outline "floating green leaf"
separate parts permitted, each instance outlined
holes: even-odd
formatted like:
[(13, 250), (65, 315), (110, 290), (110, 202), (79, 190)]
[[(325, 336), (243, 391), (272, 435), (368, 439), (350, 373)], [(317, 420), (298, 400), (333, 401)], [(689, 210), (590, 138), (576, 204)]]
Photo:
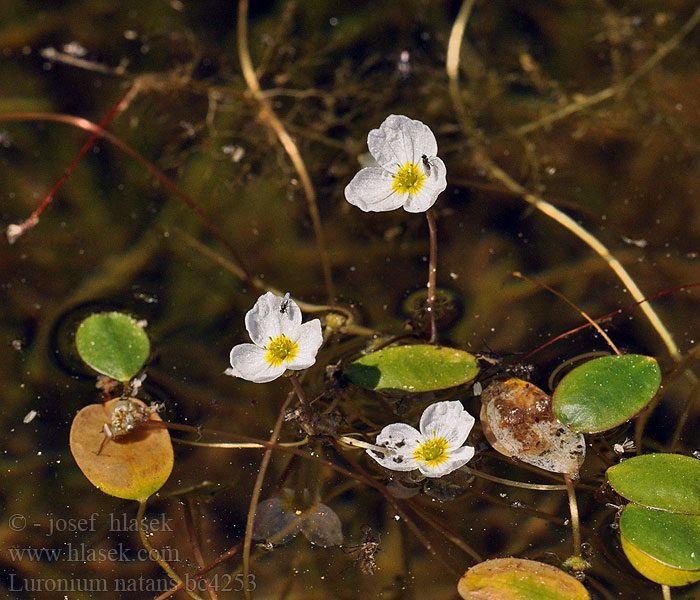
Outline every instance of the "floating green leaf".
[(667, 566), (656, 560), (650, 556), (642, 552), (623, 537), (621, 535), (621, 542), (623, 551), (634, 568), (647, 578), (657, 583), (672, 586), (683, 586), (700, 580), (700, 572), (676, 569)]
[(617, 493), (632, 502), (648, 507), (679, 513), (700, 515), (700, 460), (677, 454), (649, 454), (632, 458), (607, 469), (607, 476), (610, 483)]
[[(623, 549), (635, 568), (648, 578), (659, 583), (670, 585), (684, 585), (690, 582), (700, 580), (700, 516), (680, 514), (648, 508), (633, 503), (626, 506), (620, 518), (620, 532), (623, 543)], [(650, 557), (654, 562), (645, 560), (644, 556)]]
[(590, 597), (583, 585), (573, 577), (552, 566), (536, 561), (514, 558), (491, 559), (473, 566), (463, 575), (458, 584), (458, 592), (464, 600), (588, 600)]
[(448, 388), (463, 384), (473, 379), (478, 373), (475, 357), (467, 352), (457, 349), (427, 345), (406, 345), (389, 347), (363, 356), (346, 367), (346, 377), (360, 387), (377, 390), (399, 390), (413, 392), (423, 392)]
[(82, 359), (96, 371), (119, 381), (128, 381), (141, 369), (147, 358), (150, 350), (149, 340), (142, 327), (130, 316), (117, 312), (111, 312), (92, 315), (83, 320), (77, 330), (75, 339), (78, 352)]
[[(73, 421), (70, 432), (70, 449), (80, 469), (94, 486), (106, 493), (123, 499), (144, 500), (161, 488), (172, 471), (174, 460), (172, 445), (168, 431), (164, 428), (152, 428), (146, 426), (136, 429), (119, 439), (110, 440), (102, 446), (105, 440), (104, 425), (111, 423), (112, 410), (121, 399), (115, 399), (102, 404), (88, 405), (78, 412)], [(132, 397), (129, 401), (145, 407), (141, 401)], [(150, 420), (161, 421), (157, 414), (152, 414)]]
[(629, 354), (625, 355), (608, 356), (594, 359), (576, 368), (564, 377), (553, 393), (553, 411), (558, 420), (575, 430), (584, 433), (594, 433), (608, 430), (630, 419), (646, 406), (656, 393), (661, 381), (661, 374), (657, 361), (652, 357)]

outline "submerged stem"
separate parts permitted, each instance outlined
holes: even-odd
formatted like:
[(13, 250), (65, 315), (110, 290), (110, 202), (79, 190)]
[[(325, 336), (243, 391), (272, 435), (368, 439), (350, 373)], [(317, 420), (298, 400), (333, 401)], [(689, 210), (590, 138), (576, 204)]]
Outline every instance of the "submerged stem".
[[(148, 536), (143, 527), (143, 520), (146, 507), (147, 499), (139, 500), (139, 506), (136, 517), (139, 535), (142, 543), (144, 547), (147, 551), (150, 558), (158, 563), (171, 579), (179, 585), (182, 584), (182, 580), (167, 562), (161, 557), (159, 552), (153, 548), (148, 539)], [(185, 588), (185, 590), (190, 597), (196, 600), (203, 600), (199, 595)]]
[(14, 224), (8, 225), (6, 233), (10, 244), (39, 222), (39, 217), (52, 201), (55, 195), (60, 189), (84, 156), (92, 146), (104, 130), (120, 112), (124, 110), (138, 91), (138, 87), (134, 83), (111, 109), (106, 116), (99, 124), (97, 130), (92, 133), (41, 203), (24, 222), (18, 225)]
[(661, 586), (662, 590), (663, 600), (671, 600), (672, 597), (670, 587), (667, 585), (663, 585)]
[(588, 314), (577, 306), (565, 296), (565, 295), (544, 283), (536, 281), (526, 276), (519, 272), (513, 272), (513, 276), (530, 282), (540, 286), (561, 299), (578, 312), (591, 326), (595, 328), (618, 357), (620, 355), (620, 351), (598, 323), (591, 318)]
[(569, 474), (564, 474), (569, 503), (571, 518), (571, 523), (573, 536), (574, 556), (581, 557), (581, 535), (578, 508), (573, 483)]
[(269, 100), (263, 93), (253, 66), (248, 46), (248, 30), (247, 26), (248, 0), (239, 0), (237, 29), (238, 47), (239, 58), (243, 75), (249, 90), (260, 106), (260, 117), (275, 133), (297, 172), (306, 196), (308, 210), (312, 221), (327, 293), (330, 305), (335, 306), (335, 292), (332, 279), (330, 262), (325, 244), (324, 235), (316, 199), (316, 194), (309, 174), (303, 159), (295, 142), (273, 110)]
[(435, 303), (437, 260), (437, 232), (436, 221), (432, 208), (426, 212), (426, 216), (429, 230), (429, 274), (427, 288), (428, 288), (427, 309), (429, 314), (428, 333), (429, 343), (434, 344), (437, 337), (437, 333), (435, 319)]
[(294, 388), (294, 391), (299, 399), (305, 419), (310, 420), (312, 416), (313, 412), (311, 408), (311, 404), (309, 399), (300, 382), (296, 374), (291, 374), (290, 379)]
[[(459, 92), (459, 68), (460, 56), (459, 49), (462, 43), (466, 29), (466, 25), (473, 5), (473, 0), (464, 0), (458, 16), (453, 25), (448, 46), (446, 69), (449, 81), (449, 91), (461, 127), (470, 138), (473, 146), (473, 155), (476, 163), (486, 171), (491, 178), (500, 182), (509, 190), (518, 194), (528, 203), (567, 229), (584, 242), (606, 262), (637, 302), (643, 303), (645, 296), (619, 260), (613, 256), (604, 244), (569, 216), (541, 197), (530, 192), (493, 161), (488, 155), (482, 137), (467, 112)], [(672, 359), (677, 362), (681, 359), (681, 354), (671, 334), (648, 301), (639, 305), (647, 319), (663, 341)], [(695, 13), (691, 24), (686, 24), (685, 29), (695, 27), (696, 19)]]
[[(265, 452), (260, 465), (254, 486), (250, 502), (246, 523), (246, 527), (243, 548), (243, 563), (244, 581), (249, 581), (250, 567), (250, 556), (254, 521), (257, 507), (262, 489), (262, 486), (272, 454), (272, 448), (268, 448)], [(270, 438), (270, 443), (275, 443), (279, 435), (283, 423), (285, 412), (294, 397), (290, 392), (287, 397), (280, 410)], [(243, 590), (247, 600), (250, 600), (250, 591), (247, 585)]]

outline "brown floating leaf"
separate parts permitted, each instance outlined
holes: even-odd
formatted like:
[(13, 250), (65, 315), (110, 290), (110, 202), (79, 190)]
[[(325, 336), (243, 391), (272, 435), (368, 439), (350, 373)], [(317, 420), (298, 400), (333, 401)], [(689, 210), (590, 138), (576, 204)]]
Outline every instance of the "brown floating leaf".
[(458, 592), (464, 600), (590, 600), (590, 597), (583, 585), (570, 575), (552, 566), (535, 561), (515, 558), (503, 558), (484, 561), (474, 566), (465, 573), (458, 583)]
[(552, 411), (551, 398), (539, 388), (523, 380), (512, 378), (505, 381), (493, 381), (481, 394), (482, 407), (480, 416), (484, 433), (491, 445), (499, 452), (548, 471), (571, 474), (577, 473), (585, 457), (585, 439), (583, 435), (573, 431), (558, 421)]
[[(106, 493), (123, 499), (144, 500), (163, 486), (172, 471), (174, 459), (169, 433), (166, 428), (149, 427), (147, 423), (118, 439), (110, 439), (99, 452), (105, 439), (104, 424), (111, 424), (111, 418), (115, 405), (123, 400), (115, 399), (102, 404), (88, 405), (78, 412), (73, 421), (70, 433), (70, 449), (80, 469), (94, 486)], [(147, 410), (146, 406), (135, 397), (128, 400)], [(150, 414), (150, 421), (161, 421), (157, 414)]]

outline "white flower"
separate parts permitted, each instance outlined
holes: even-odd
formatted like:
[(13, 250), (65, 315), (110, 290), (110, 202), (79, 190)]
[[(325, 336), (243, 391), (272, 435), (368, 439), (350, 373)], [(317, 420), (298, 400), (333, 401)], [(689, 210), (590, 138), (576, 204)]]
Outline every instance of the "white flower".
[(430, 128), (421, 122), (402, 115), (389, 115), (379, 128), (371, 131), (368, 136), (368, 148), (377, 165), (365, 168), (358, 172), (345, 189), (346, 200), (366, 212), (390, 211), (400, 207), (411, 213), (425, 212), (434, 204), (438, 196), (446, 187), (446, 168), (442, 160), (437, 157), (437, 141)]
[(462, 407), (460, 401), (443, 401), (431, 405), (424, 410), (420, 422), (420, 431), (408, 425), (400, 423), (391, 424), (383, 428), (377, 437), (376, 444), (388, 450), (383, 455), (368, 449), (367, 453), (383, 467), (397, 471), (409, 471), (417, 469), (427, 477), (441, 477), (457, 469), (467, 463), (474, 456), (474, 447), (463, 445), (476, 420)]
[(259, 298), (254, 306), (246, 315), (245, 320), (246, 328), (253, 343), (239, 344), (232, 349), (230, 355), (231, 367), (225, 371), (226, 374), (258, 383), (269, 382), (281, 376), (287, 369), (298, 370), (306, 369), (315, 363), (315, 356), (323, 340), (320, 320), (316, 319), (303, 324), (300, 310), (297, 304), (287, 296), (283, 298), (268, 292)]

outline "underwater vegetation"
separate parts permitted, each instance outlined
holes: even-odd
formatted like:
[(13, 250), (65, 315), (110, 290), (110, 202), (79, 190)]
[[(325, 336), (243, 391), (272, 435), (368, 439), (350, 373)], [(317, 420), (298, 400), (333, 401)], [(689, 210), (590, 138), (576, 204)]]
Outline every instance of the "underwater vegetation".
[(383, 2), (205, 1), (120, 2), (7, 0), (0, 25), (0, 206), (4, 230), (1, 395), (0, 588), (8, 598), (312, 598), (697, 599), (700, 595), (700, 419), (698, 372), (700, 252), (698, 57), (700, 6), (692, 2)]

